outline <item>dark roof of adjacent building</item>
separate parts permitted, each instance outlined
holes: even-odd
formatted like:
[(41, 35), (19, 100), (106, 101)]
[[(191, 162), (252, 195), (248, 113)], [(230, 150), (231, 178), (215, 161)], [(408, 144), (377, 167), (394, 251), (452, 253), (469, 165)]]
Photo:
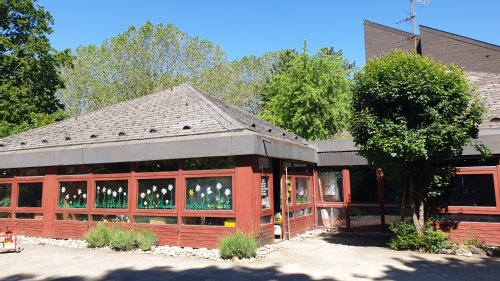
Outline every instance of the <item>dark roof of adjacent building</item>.
[(500, 74), (491, 73), (475, 72), (468, 71), (466, 73), (470, 80), (476, 87), (481, 99), (484, 104), (485, 108), (485, 112), (483, 115), (483, 121), (479, 128), (484, 129), (500, 129)]
[[(184, 84), (176, 87), (111, 106), (80, 116), (15, 135), (0, 139), (0, 167), (23, 167), (23, 165), (36, 166), (29, 163), (28, 155), (40, 158), (42, 153), (45, 158), (53, 160), (35, 161), (39, 165), (58, 165), (134, 161), (176, 158), (254, 154), (272, 154), (275, 146), (274, 156), (285, 158), (284, 148), (277, 149), (282, 144), (289, 148), (315, 151), (303, 143), (303, 139), (252, 114), (201, 92), (189, 85)], [(307, 152), (302, 156), (302, 152), (295, 155), (291, 153), (289, 159), (314, 161), (314, 156)], [(261, 139), (269, 139), (267, 146), (262, 148)], [(169, 148), (176, 151), (165, 152), (165, 143), (169, 143)], [(146, 151), (136, 151), (141, 144)], [(151, 145), (157, 145), (152, 151)], [(59, 156), (54, 156), (56, 151)]]

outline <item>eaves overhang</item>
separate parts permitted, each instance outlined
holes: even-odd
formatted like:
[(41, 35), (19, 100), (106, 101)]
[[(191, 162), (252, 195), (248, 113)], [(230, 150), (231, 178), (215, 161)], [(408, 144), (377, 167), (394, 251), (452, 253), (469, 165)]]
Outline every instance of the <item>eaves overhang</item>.
[(0, 169), (71, 165), (144, 161), (206, 157), (249, 155), (257, 155), (308, 162), (317, 164), (317, 157), (316, 150), (311, 146), (287, 140), (274, 138), (247, 130), (229, 132), (153, 139), (80, 145), (11, 151), (0, 153)]

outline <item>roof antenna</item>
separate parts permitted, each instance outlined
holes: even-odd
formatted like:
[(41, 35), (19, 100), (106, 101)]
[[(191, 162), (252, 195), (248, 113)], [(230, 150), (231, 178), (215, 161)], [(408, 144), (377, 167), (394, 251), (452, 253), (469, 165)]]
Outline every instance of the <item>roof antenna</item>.
[(399, 21), (395, 23), (398, 24), (406, 22), (411, 22), (412, 24), (412, 36), (408, 38), (403, 39), (403, 41), (410, 39), (413, 41), (414, 48), (414, 52), (417, 53), (417, 43), (416, 26), (416, 22), (415, 17), (416, 19), (415, 8), (415, 2), (421, 3), (423, 7), (425, 5), (430, 4), (430, 0), (410, 0), (412, 8), (410, 16)]

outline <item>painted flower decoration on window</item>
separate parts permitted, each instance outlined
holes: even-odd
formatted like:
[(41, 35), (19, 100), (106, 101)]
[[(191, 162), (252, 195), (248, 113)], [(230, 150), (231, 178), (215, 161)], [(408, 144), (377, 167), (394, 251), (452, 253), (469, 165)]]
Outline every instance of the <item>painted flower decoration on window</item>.
[(229, 189), (225, 189), (225, 195), (228, 196), (231, 194), (231, 190)]
[(171, 191), (173, 190), (173, 185), (171, 184), (168, 185), (168, 190)]
[(193, 196), (194, 194), (194, 193), (193, 189), (190, 189), (189, 192), (189, 196)]

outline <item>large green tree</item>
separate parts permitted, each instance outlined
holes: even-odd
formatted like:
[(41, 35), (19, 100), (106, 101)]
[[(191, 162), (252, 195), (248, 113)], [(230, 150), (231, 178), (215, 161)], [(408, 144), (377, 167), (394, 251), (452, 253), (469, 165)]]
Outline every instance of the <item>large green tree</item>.
[(133, 27), (99, 45), (82, 46), (76, 49), (73, 67), (62, 68), (62, 76), (67, 87), (57, 93), (66, 106), (68, 115), (75, 116), (126, 100), (159, 91), (188, 81), (201, 90), (231, 103), (241, 106), (254, 113), (260, 111), (260, 96), (258, 90), (272, 72), (273, 67), (280, 61), (281, 51), (267, 53), (260, 57), (250, 56), (232, 61), (228, 60), (223, 49), (210, 41), (190, 36), (171, 24), (166, 25), (147, 23), (139, 28)]
[(326, 139), (346, 129), (349, 116), (350, 87), (348, 78), (350, 74), (348, 61), (342, 58), (342, 52), (326, 52), (324, 48), (314, 55), (308, 55), (305, 43), (303, 53), (299, 55), (292, 55), (284, 67), (279, 68), (267, 84), (262, 87), (263, 109), (260, 115), (265, 120), (292, 131), (296, 134), (308, 139)]
[(50, 14), (41, 7), (28, 0), (5, 0), (0, 2), (0, 137), (6, 136), (50, 123), (61, 117), (61, 110), (63, 106), (55, 96), (56, 90), (63, 87), (63, 83), (58, 74), (58, 68), (70, 60), (69, 51), (57, 52), (51, 46), (47, 36), (52, 32), (51, 27), (53, 20)]
[(483, 108), (477, 96), (472, 91), (467, 78), (457, 66), (443, 66), (429, 58), (423, 57), (417, 54), (395, 51), (385, 56), (369, 60), (361, 71), (355, 74), (353, 84), (352, 116), (350, 124), (350, 131), (361, 154), (366, 157), (373, 166), (383, 169), (384, 173), (400, 184), (401, 188), (402, 198), (408, 197), (413, 210), (413, 223), (421, 235), (426, 212), (426, 206), (428, 198), (439, 194), (447, 185), (448, 179), (453, 173), (453, 166), (449, 160), (459, 157), (465, 144), (478, 136), (478, 127), (482, 119)]

